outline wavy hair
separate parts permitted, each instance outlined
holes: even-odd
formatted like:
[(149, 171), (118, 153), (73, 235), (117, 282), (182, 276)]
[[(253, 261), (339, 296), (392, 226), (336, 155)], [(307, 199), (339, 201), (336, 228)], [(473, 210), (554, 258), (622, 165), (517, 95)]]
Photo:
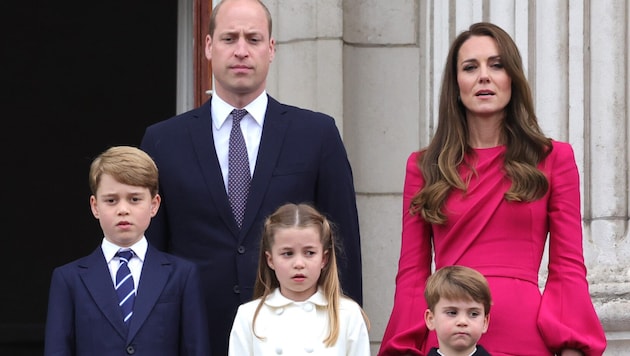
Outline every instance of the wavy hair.
[(469, 29), (459, 34), (450, 47), (442, 80), (439, 104), (438, 123), (434, 137), (430, 143), (420, 154), (417, 163), (425, 181), (425, 186), (413, 197), (409, 211), (412, 215), (419, 214), (429, 223), (444, 224), (448, 218), (442, 210), (445, 200), (454, 188), (466, 192), (470, 176), (462, 178), (458, 172), (459, 165), (470, 166), (472, 174), (476, 171), (466, 159), (466, 155), (475, 155), (469, 143), (469, 135), (466, 117), (466, 109), (459, 98), (459, 88), (457, 80), (457, 62), (461, 46), (472, 36), (487, 36), (493, 38), (496, 42), (503, 65), (512, 82), (512, 94), (509, 102), (505, 108), (505, 117), (502, 124), (502, 138), (505, 142), (504, 171), (512, 183), (504, 198), (510, 201), (533, 201), (542, 197), (547, 192), (549, 185), (547, 178), (536, 166), (552, 151), (551, 139), (545, 136), (537, 122), (531, 90), (523, 70), (521, 55), (514, 41), (503, 29), (491, 23), (482, 22), (471, 25)]

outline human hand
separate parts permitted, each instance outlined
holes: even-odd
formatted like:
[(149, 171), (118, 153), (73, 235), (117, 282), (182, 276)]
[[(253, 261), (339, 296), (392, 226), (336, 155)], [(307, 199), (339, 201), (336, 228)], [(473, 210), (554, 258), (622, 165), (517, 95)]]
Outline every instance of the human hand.
[(584, 354), (580, 351), (576, 349), (563, 349), (560, 353), (559, 355), (562, 356), (584, 356)]

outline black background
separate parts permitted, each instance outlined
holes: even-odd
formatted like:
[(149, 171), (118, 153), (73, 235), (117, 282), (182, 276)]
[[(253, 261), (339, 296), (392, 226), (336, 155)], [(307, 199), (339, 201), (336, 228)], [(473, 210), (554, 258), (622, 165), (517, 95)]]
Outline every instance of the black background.
[(63, 1), (3, 1), (0, 10), (3, 26), (1, 83), (3, 87), (1, 114), (3, 119), (0, 140), (2, 175), (1, 193), (2, 205), (1, 249), (2, 291), (0, 295), (0, 355), (42, 355), (48, 291), (52, 269), (89, 253), (100, 244), (102, 233), (89, 208), (88, 171), (92, 158), (110, 146), (120, 144), (139, 146), (145, 126), (175, 115), (176, 65), (177, 1), (136, 2), (126, 1), (98, 2), (69, 0)]

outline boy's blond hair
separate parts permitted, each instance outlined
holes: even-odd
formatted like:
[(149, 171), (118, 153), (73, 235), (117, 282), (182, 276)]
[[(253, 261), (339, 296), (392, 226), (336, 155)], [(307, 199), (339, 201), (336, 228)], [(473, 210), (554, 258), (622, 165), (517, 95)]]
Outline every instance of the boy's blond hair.
[(91, 165), (89, 175), (89, 183), (92, 194), (95, 196), (103, 174), (107, 174), (113, 177), (117, 181), (121, 183), (133, 186), (148, 188), (153, 198), (158, 194), (158, 169), (155, 163), (150, 156), (139, 148), (128, 146), (114, 146), (101, 153), (98, 157), (94, 159)]
[(455, 265), (441, 268), (431, 275), (427, 280), (426, 286), (424, 294), (429, 309), (433, 312), (436, 305), (442, 297), (451, 300), (472, 300), (484, 305), (484, 312), (486, 316), (489, 314), (492, 302), (491, 295), (488, 283), (485, 277), (480, 272), (468, 267)]

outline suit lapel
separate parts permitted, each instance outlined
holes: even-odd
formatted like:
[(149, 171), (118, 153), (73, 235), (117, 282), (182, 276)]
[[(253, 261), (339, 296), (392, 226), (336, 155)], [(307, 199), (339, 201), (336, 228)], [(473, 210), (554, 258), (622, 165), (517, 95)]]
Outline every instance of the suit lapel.
[(225, 189), (214, 189), (214, 187), (223, 187), (224, 183), (214, 145), (211, 119), (210, 100), (195, 111), (188, 124), (193, 143), (194, 149), (211, 196), (222, 218), (235, 236), (239, 236), (239, 240), (243, 238), (256, 220), (257, 212), (260, 208), (281, 151), (284, 137), (288, 128), (288, 119), (286, 115), (286, 108), (272, 97), (268, 96), (268, 103), (256, 165), (250, 188), (250, 194), (248, 198), (242, 229), (239, 231), (233, 216)]
[(236, 223), (233, 217), (226, 190), (224, 189), (216, 189), (216, 187), (224, 187), (224, 182), (214, 144), (211, 113), (210, 106), (211, 100), (207, 100), (206, 103), (195, 111), (188, 124), (189, 131), (192, 138), (193, 146), (205, 181), (215, 206), (224, 222), (229, 226), (235, 237), (239, 233)]
[(127, 335), (127, 329), (123, 322), (121, 311), (118, 304), (118, 300), (108, 268), (100, 245), (95, 251), (84, 259), (79, 265), (79, 274), (81, 279), (98, 307), (105, 316), (121, 336), (124, 339)]
[(172, 267), (171, 262), (164, 258), (163, 254), (158, 251), (149, 245), (147, 251), (143, 264), (141, 276), (134, 305), (134, 313), (129, 325), (129, 332), (127, 338), (128, 341), (133, 340), (138, 331), (146, 320), (153, 309), (156, 303), (172, 273)]
[(276, 100), (268, 95), (268, 103), (256, 165), (250, 188), (240, 239), (246, 236), (247, 232), (252, 226), (256, 219), (257, 213), (260, 209), (279, 157), (283, 144), (285, 135), (287, 131), (289, 122), (286, 113), (286, 109)]

